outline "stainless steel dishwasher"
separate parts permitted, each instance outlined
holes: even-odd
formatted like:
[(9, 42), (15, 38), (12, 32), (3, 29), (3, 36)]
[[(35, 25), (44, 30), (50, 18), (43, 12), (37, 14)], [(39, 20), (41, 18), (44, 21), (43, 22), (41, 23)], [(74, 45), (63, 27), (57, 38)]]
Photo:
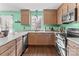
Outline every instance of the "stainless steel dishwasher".
[(28, 34), (26, 34), (22, 36), (22, 48), (23, 52), (22, 50), (23, 54), (26, 49), (27, 49), (28, 45)]

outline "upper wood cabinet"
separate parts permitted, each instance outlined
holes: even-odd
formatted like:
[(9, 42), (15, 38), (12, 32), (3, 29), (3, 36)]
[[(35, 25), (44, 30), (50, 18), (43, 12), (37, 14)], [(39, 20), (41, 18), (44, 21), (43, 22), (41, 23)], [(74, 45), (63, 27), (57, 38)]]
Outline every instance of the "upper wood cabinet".
[(69, 4), (66, 3), (62, 4), (61, 8), (62, 6), (62, 14), (65, 15), (63, 14), (67, 13), (68, 9), (68, 5)]
[(57, 16), (57, 11), (52, 9), (44, 9), (44, 24), (56, 24)]
[[(65, 3), (63, 4), (58, 8), (58, 10), (57, 10), (57, 24), (62, 24), (62, 16), (65, 15), (69, 11), (73, 9), (76, 8), (76, 3)], [(79, 5), (78, 6), (79, 6)], [(79, 8), (79, 7), (78, 8)]]
[(79, 3), (77, 3), (77, 20), (79, 23)]
[(62, 13), (63, 15), (62, 10), (62, 6), (60, 6), (57, 11), (57, 24), (62, 24)]
[(76, 3), (69, 3), (67, 4), (68, 6), (68, 11), (72, 10), (72, 9), (76, 8)]
[(30, 14), (28, 9), (22, 9), (21, 12), (21, 24), (29, 24), (29, 14)]

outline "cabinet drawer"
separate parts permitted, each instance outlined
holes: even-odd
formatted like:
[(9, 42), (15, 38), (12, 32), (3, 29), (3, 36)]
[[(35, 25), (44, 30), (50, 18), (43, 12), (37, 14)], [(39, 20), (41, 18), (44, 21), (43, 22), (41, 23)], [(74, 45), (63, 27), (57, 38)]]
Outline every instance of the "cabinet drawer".
[(0, 47), (0, 54), (4, 52), (14, 45), (15, 45), (15, 40), (12, 41)]

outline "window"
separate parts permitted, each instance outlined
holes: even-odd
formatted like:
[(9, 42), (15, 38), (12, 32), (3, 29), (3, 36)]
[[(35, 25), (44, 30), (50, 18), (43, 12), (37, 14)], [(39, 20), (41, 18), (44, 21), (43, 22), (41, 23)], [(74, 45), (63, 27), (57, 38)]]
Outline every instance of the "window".
[(3, 15), (5, 16), (0, 16), (0, 31), (9, 30), (9, 32), (12, 32), (13, 26), (13, 16), (9, 15), (7, 16)]
[(32, 11), (31, 20), (31, 26), (33, 30), (41, 30), (41, 25), (42, 15), (41, 11), (35, 10), (36, 11)]

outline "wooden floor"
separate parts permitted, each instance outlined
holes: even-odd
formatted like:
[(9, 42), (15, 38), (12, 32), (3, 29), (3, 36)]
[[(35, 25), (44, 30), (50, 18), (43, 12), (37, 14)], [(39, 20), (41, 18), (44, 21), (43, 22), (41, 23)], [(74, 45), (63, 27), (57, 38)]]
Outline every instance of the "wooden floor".
[(22, 56), (58, 56), (58, 54), (55, 47), (53, 46), (29, 46), (26, 50)]

